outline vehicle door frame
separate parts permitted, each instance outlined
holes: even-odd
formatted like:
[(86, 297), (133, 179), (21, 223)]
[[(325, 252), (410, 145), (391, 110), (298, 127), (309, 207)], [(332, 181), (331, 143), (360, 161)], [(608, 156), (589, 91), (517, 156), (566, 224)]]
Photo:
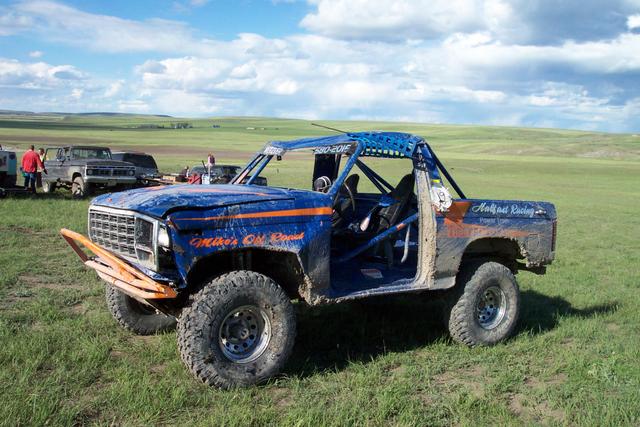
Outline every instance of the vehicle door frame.
[[(43, 163), (47, 170), (47, 174), (45, 176), (47, 181), (55, 181), (60, 180), (61, 176), (60, 169), (65, 160), (61, 160), (59, 154), (63, 151), (63, 147), (46, 147), (45, 150), (45, 160)], [(55, 151), (55, 158), (50, 159), (50, 153)]]
[[(436, 212), (431, 200), (431, 179), (439, 179), (436, 165), (432, 158), (431, 153), (427, 145), (423, 143), (416, 146), (416, 153), (411, 159), (413, 167), (418, 208), (418, 212), (416, 221), (418, 230), (418, 257), (415, 276), (406, 284), (394, 286), (392, 282), (380, 285), (377, 289), (382, 293), (391, 292), (396, 288), (400, 292), (404, 292), (410, 289), (416, 290), (433, 288), (435, 283), (435, 270), (437, 251), (436, 241), (437, 231)], [(364, 148), (360, 141), (347, 162), (341, 174), (336, 180), (332, 189), (328, 194), (332, 196), (332, 200), (336, 197), (338, 191), (358, 159)], [(400, 227), (398, 231), (409, 225), (404, 217), (395, 227)], [(382, 235), (391, 229), (377, 235)]]

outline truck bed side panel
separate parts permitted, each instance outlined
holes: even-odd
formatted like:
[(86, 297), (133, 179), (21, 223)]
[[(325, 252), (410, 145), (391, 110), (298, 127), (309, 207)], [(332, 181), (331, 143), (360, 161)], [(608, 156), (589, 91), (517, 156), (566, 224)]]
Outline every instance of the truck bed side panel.
[(437, 240), (438, 244), (436, 264), (436, 278), (454, 277), (457, 273), (463, 256), (469, 244), (480, 239), (503, 239), (514, 242), (527, 266), (534, 267), (549, 264), (553, 259), (553, 222), (557, 219), (553, 205), (543, 202), (484, 200), (456, 200), (447, 213), (438, 215), (438, 231)]

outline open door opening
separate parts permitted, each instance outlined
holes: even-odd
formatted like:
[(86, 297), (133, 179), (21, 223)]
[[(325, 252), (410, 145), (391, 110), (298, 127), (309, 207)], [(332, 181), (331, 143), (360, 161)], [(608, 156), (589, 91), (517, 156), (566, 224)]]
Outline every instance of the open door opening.
[(418, 209), (415, 180), (412, 161), (408, 159), (383, 160), (369, 159), (366, 164), (361, 157), (350, 171), (338, 193), (334, 207), (331, 241), (331, 282), (335, 295), (341, 296), (376, 288), (399, 285), (411, 282), (416, 275), (419, 237), (418, 222)]

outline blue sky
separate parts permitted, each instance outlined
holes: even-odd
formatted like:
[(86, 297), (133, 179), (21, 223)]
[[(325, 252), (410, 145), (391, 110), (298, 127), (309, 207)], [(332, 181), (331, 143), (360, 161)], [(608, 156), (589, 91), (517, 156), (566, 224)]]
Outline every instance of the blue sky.
[(572, 128), (621, 132), (640, 131), (640, 0), (385, 0), (239, 0), (99, 1), (0, 0), (0, 109), (79, 112), (107, 111), (195, 116), (252, 115), (320, 119), (363, 119)]

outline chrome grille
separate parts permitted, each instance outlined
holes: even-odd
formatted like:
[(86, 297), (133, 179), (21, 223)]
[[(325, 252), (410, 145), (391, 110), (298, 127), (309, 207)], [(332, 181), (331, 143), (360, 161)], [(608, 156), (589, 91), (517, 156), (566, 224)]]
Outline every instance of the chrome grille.
[[(135, 167), (131, 166), (86, 166), (87, 174), (97, 176), (115, 176), (119, 177), (124, 176), (126, 177), (135, 175)], [(129, 173), (133, 171), (132, 175)]]
[(101, 246), (114, 252), (119, 255), (129, 258), (136, 258), (135, 243), (135, 218), (133, 214), (129, 213), (119, 213), (112, 211), (104, 211), (93, 208), (89, 210), (89, 232), (91, 240)]
[(127, 168), (127, 169), (114, 168), (113, 171), (113, 176), (127, 176), (128, 174), (132, 169)]

